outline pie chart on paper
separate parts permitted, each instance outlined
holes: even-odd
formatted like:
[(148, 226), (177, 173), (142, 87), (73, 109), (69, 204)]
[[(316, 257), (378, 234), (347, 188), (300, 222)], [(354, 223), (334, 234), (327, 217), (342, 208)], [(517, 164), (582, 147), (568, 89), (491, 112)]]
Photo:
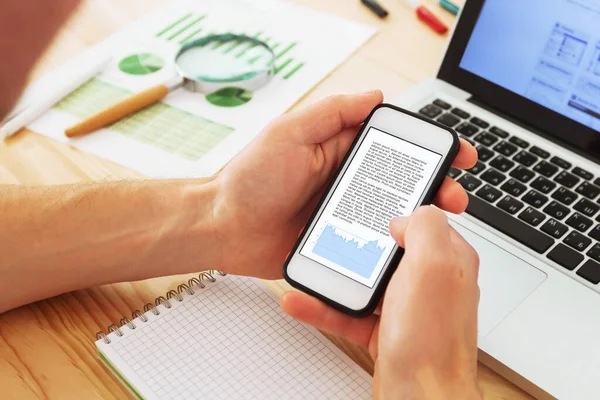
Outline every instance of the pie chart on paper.
[(133, 54), (126, 57), (119, 62), (119, 69), (123, 72), (130, 75), (147, 75), (159, 71), (165, 66), (165, 62), (160, 56), (150, 53), (141, 53), (139, 54)]
[(226, 87), (210, 94), (206, 95), (206, 100), (210, 103), (216, 106), (221, 107), (235, 107), (240, 106), (245, 104), (251, 100), (253, 96), (252, 92), (241, 88), (231, 87)]

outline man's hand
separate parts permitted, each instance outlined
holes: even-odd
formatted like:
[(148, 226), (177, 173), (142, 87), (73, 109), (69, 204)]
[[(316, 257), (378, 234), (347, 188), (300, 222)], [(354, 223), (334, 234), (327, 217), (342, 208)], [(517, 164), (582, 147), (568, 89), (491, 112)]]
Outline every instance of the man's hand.
[[(363, 94), (330, 97), (307, 108), (281, 116), (272, 123), (216, 177), (216, 182), (219, 189), (214, 204), (213, 222), (216, 234), (223, 245), (220, 268), (231, 273), (272, 279), (281, 277), (283, 264), (287, 255), (317, 204), (326, 186), (347, 152), (360, 126), (374, 107), (383, 101), (380, 90)], [(465, 211), (468, 199), (463, 187), (446, 177), (435, 203), (440, 207), (454, 213)], [(461, 141), (461, 148), (454, 165), (461, 168), (469, 168), (475, 164), (477, 157), (476, 150), (465, 141)]]
[[(230, 273), (280, 279), (285, 259), (323, 192), (324, 188), (345, 155), (361, 124), (373, 108), (382, 101), (382, 94), (377, 91), (361, 95), (332, 97), (302, 111), (290, 113), (275, 120), (218, 175), (205, 179), (128, 181), (46, 187), (0, 186), (0, 213), (4, 216), (0, 233), (0, 312), (37, 300), (69, 291), (103, 284), (218, 268)], [(466, 206), (467, 197), (461, 186), (447, 178), (435, 204), (452, 212), (462, 212)], [(469, 168), (476, 162), (476, 150), (464, 141), (455, 166)], [(35, 285), (21, 276), (36, 276)]]
[(447, 217), (440, 211), (430, 206), (419, 208), (409, 219), (396, 219), (391, 223), (390, 231), (400, 246), (405, 248), (405, 254), (391, 280), (386, 292), (380, 317), (376, 315), (363, 319), (355, 319), (330, 308), (318, 300), (298, 292), (287, 293), (282, 300), (282, 309), (293, 317), (368, 348), (375, 361), (375, 374), (373, 382), (374, 399), (480, 399), (476, 384), (477, 352), (477, 311), (479, 296), (477, 281), (479, 261), (476, 251), (448, 224)]

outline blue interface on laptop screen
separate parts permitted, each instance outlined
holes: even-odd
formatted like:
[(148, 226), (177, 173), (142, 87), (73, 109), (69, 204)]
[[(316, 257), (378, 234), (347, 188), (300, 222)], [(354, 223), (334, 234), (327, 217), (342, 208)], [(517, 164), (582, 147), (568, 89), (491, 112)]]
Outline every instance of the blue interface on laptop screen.
[(486, 0), (459, 67), (596, 130), (600, 132), (600, 0)]

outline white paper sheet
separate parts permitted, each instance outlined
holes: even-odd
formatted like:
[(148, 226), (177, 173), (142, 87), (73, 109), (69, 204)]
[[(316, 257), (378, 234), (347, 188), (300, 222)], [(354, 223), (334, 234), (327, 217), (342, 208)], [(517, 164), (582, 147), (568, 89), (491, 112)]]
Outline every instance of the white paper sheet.
[(95, 343), (102, 355), (140, 397), (146, 399), (205, 399), (220, 400), (239, 399), (289, 400), (302, 399), (371, 399), (371, 377), (330, 341), (313, 328), (304, 325), (284, 314), (270, 291), (257, 281), (249, 278), (228, 276), (213, 283), (208, 283), (205, 289), (194, 288), (195, 295), (183, 294), (183, 301), (171, 300), (171, 309), (159, 304), (160, 315), (145, 313), (146, 323), (139, 317), (133, 320), (135, 330), (127, 326), (121, 327), (122, 336), (112, 333), (108, 335), (110, 343), (100, 340)]
[[(69, 73), (95, 57), (112, 56), (113, 60), (103, 73), (70, 95), (28, 127), (34, 131), (103, 157), (152, 177), (180, 177), (209, 175), (215, 172), (236, 154), (273, 118), (282, 114), (374, 34), (374, 28), (289, 3), (272, 0), (211, 0), (197, 1), (181, 0), (168, 3), (165, 7), (124, 29), (46, 77), (36, 86), (36, 90), (47, 91), (69, 78)], [(276, 63), (277, 74), (267, 86), (254, 92), (250, 101), (237, 107), (216, 106), (203, 95), (179, 89), (173, 92), (161, 103), (135, 115), (121, 123), (79, 138), (69, 139), (64, 136), (64, 130), (84, 117), (133, 92), (167, 81), (175, 76), (173, 59), (182, 42), (208, 34), (224, 32), (244, 33), (268, 42), (278, 56)], [(253, 53), (241, 47), (222, 50), (251, 61)], [(141, 53), (139, 59), (126, 57)]]

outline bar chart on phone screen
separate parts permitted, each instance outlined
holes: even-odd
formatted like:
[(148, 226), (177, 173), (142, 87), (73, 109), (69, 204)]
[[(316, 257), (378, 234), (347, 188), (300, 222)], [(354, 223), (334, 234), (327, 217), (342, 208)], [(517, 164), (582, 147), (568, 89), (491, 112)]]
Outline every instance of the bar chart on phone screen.
[[(289, 3), (275, 0), (178, 0), (146, 16), (98, 45), (97, 52), (110, 54), (112, 61), (100, 75), (90, 80), (54, 106), (48, 113), (31, 125), (31, 129), (136, 170), (146, 175), (161, 177), (200, 176), (214, 173), (238, 152), (273, 118), (283, 113), (348, 57), (375, 32), (373, 28)], [(194, 93), (181, 89), (174, 91), (163, 101), (128, 117), (102, 130), (101, 134), (94, 133), (69, 142), (63, 134), (65, 128), (136, 92), (173, 79), (176, 75), (174, 59), (181, 46), (208, 35), (230, 33), (248, 36), (266, 43), (275, 55), (274, 77), (265, 87), (252, 92), (231, 85), (211, 93)], [(208, 44), (223, 57), (247, 64), (250, 69), (264, 67), (270, 60), (256, 45), (247, 41), (216, 41)], [(68, 79), (68, 71), (85, 63), (84, 56), (69, 63), (57, 73), (55, 80)]]

